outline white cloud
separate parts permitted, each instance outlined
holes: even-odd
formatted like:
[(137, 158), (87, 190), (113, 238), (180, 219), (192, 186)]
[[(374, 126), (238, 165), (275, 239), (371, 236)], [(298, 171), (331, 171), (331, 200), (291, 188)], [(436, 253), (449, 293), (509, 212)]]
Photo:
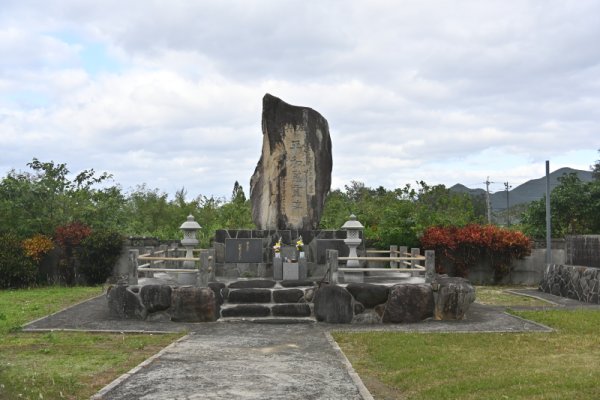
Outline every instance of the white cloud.
[(594, 162), (595, 151), (600, 147), (598, 111), (600, 104), (600, 48), (594, 44), (600, 33), (598, 2), (496, 1), (436, 2), (424, 1), (314, 2), (230, 1), (167, 2), (127, 1), (82, 2), (75, 0), (32, 3), (6, 0), (0, 20), (0, 172), (23, 167), (33, 157), (67, 163), (72, 170), (91, 168), (110, 171), (125, 188), (144, 182), (172, 193), (184, 185), (190, 194), (228, 195), (236, 179), (246, 188), (261, 151), (261, 98), (267, 91), (292, 104), (312, 107), (328, 118), (333, 142), (333, 187), (342, 187), (351, 180), (361, 180), (370, 186), (398, 187), (422, 179), (429, 183), (479, 183), (491, 174), (516, 183), (537, 177), (544, 159), (557, 159), (556, 164), (584, 167)]

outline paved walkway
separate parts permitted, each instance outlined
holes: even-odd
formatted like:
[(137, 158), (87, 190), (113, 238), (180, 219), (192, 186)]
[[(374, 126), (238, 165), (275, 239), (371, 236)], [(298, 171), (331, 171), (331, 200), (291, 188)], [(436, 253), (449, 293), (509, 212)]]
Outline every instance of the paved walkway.
[[(23, 331), (72, 330), (115, 332), (175, 332), (186, 331), (190, 333), (100, 391), (94, 398), (99, 399), (357, 399), (371, 399), (370, 395), (330, 335), (330, 331), (477, 332), (497, 332), (550, 331), (546, 326), (505, 314), (502, 307), (490, 307), (474, 303), (463, 321), (428, 321), (412, 324), (360, 325), (304, 324), (276, 325), (238, 322), (220, 323), (186, 323), (110, 320), (104, 295), (25, 325)], [(562, 307), (588, 307), (582, 303), (534, 291), (526, 291), (518, 294), (535, 296), (552, 301)]]

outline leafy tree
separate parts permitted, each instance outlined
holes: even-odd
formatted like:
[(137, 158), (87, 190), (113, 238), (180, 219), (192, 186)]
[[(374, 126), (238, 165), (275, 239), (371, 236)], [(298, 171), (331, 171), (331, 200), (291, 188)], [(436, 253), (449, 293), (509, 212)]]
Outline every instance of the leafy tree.
[[(592, 174), (593, 177), (595, 181), (600, 181), (600, 160), (596, 160), (595, 164), (591, 166)], [(600, 152), (600, 148), (598, 151)]]
[(4, 233), (0, 235), (0, 288), (13, 288), (26, 287), (34, 283), (36, 278), (36, 268), (33, 260), (28, 257), (19, 237), (12, 233)]
[(400, 244), (410, 246), (417, 245), (419, 237), (426, 228), (432, 225), (455, 225), (462, 226), (479, 220), (474, 213), (473, 200), (467, 195), (453, 193), (442, 185), (430, 186), (422, 182), (418, 182), (416, 189), (409, 184), (394, 190), (387, 190), (381, 186), (375, 189), (371, 189), (360, 182), (352, 181), (350, 185), (345, 185), (345, 192), (334, 190), (327, 197), (325, 207), (321, 221), (321, 227), (325, 229), (339, 229), (353, 212), (365, 227), (364, 235), (371, 245), (382, 248), (387, 248), (393, 244)]
[(233, 188), (231, 201), (227, 203), (222, 204), (219, 210), (219, 218), (222, 228), (233, 229), (252, 229), (254, 225), (252, 218), (252, 214), (250, 201), (246, 199), (242, 186), (236, 181)]
[(120, 207), (120, 189), (115, 186), (98, 190), (94, 187), (112, 178), (108, 173), (102, 173), (98, 177), (93, 169), (82, 171), (73, 178), (69, 177), (70, 172), (66, 165), (52, 162), (42, 162), (35, 158), (26, 165), (32, 169), (33, 173), (11, 171), (0, 182), (0, 222), (3, 230), (13, 232), (23, 237), (31, 236), (36, 233), (51, 234), (57, 226), (76, 220), (85, 220), (91, 225), (98, 226), (116, 222), (119, 215), (117, 211)]
[[(561, 237), (571, 234), (587, 234), (600, 232), (600, 181), (583, 182), (573, 173), (559, 178), (559, 185), (552, 190), (550, 197), (552, 237)], [(525, 232), (532, 237), (545, 238), (546, 228), (545, 195), (542, 199), (532, 202), (522, 216), (522, 222)]]
[(88, 284), (103, 284), (111, 274), (114, 266), (123, 251), (123, 238), (117, 231), (102, 230), (98, 230), (93, 232), (81, 241), (81, 245), (78, 250), (78, 256), (81, 262), (80, 270), (84, 275)]

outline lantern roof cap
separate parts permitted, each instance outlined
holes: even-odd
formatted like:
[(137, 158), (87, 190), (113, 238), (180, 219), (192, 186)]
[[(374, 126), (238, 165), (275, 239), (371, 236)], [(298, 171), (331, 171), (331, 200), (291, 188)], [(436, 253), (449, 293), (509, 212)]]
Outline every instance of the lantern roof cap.
[(359, 222), (354, 214), (351, 214), (348, 221), (346, 221), (344, 225), (340, 229), (347, 230), (357, 230), (364, 229), (364, 226)]
[(190, 214), (187, 218), (187, 219), (180, 227), (181, 230), (196, 230), (201, 229), (201, 226), (195, 221), (194, 216)]

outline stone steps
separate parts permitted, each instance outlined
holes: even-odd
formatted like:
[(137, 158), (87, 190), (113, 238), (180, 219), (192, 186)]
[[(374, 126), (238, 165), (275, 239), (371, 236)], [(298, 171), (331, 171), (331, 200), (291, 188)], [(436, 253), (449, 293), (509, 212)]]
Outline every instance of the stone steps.
[(312, 315), (312, 307), (306, 303), (255, 303), (253, 304), (223, 304), (221, 307), (221, 317), (286, 317), (290, 318), (301, 317), (307, 317)]
[(245, 281), (222, 289), (223, 304), (221, 306), (219, 321), (248, 321), (260, 323), (299, 323), (314, 322), (312, 305), (306, 297), (307, 292), (313, 290), (315, 286), (305, 286), (313, 282), (295, 282), (289, 283), (283, 282), (270, 284), (264, 281)]
[(293, 318), (279, 317), (263, 317), (259, 318), (249, 317), (222, 317), (216, 322), (227, 323), (244, 322), (248, 322), (266, 324), (305, 324), (316, 323), (316, 319), (313, 317), (297, 317)]

